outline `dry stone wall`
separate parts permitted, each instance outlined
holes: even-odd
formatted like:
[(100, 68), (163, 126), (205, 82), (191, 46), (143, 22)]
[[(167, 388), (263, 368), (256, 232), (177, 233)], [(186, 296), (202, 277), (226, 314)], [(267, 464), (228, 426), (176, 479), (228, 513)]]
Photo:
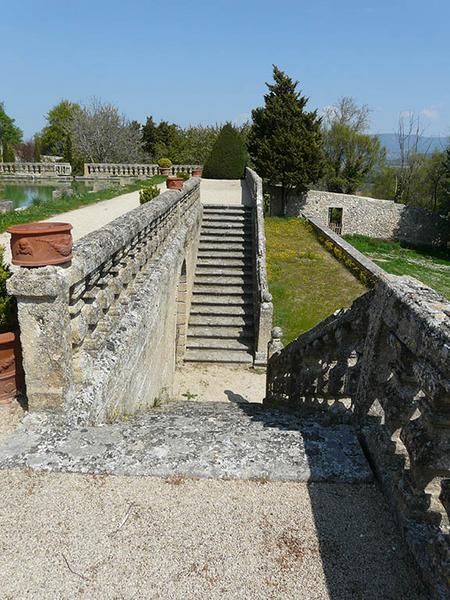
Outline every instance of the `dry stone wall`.
[[(445, 246), (450, 240), (450, 223), (448, 219), (423, 209), (395, 203), (391, 201), (353, 195), (333, 193), (324, 191), (311, 190), (304, 196), (290, 194), (287, 199), (286, 212), (287, 216), (298, 216), (302, 213), (315, 218), (324, 225), (329, 225), (329, 209), (334, 208), (342, 208), (342, 234), (354, 234), (365, 235), (370, 237), (403, 241), (416, 245)], [(274, 198), (272, 210), (272, 214), (280, 214), (281, 208), (279, 188), (270, 188)]]

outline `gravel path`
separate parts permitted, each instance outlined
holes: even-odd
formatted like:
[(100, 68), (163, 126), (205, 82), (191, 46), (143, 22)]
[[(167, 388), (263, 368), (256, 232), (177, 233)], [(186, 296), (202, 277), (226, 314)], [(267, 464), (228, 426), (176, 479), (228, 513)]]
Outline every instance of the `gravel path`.
[(425, 600), (381, 495), (373, 485), (345, 485), (219, 481), (55, 474), (10, 471), (1, 473), (2, 499), (0, 506), (0, 593), (2, 600), (41, 599), (125, 599), (204, 600), (225, 599), (378, 600)]

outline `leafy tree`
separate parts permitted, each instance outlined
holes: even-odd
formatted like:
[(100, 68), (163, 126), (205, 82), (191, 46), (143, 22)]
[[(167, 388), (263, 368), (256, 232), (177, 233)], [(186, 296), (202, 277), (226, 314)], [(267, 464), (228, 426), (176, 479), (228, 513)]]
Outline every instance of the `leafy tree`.
[(328, 191), (352, 194), (356, 192), (376, 164), (382, 162), (384, 154), (378, 138), (370, 135), (361, 133), (351, 126), (337, 121), (332, 123), (330, 128), (324, 131), (325, 169), (325, 180)]
[[(372, 184), (369, 192), (372, 197), (381, 199), (394, 200), (396, 188), (396, 168), (388, 165), (383, 165), (373, 173)], [(364, 193), (366, 193), (366, 189), (364, 189)]]
[(282, 192), (283, 212), (285, 208), (287, 194), (290, 189), (296, 189), (300, 192), (306, 191), (309, 185), (319, 179), (322, 172), (323, 161), (322, 140), (320, 128), (321, 121), (316, 111), (306, 112), (308, 99), (297, 91), (298, 84), (274, 65), (273, 70), (274, 84), (267, 84), (269, 91), (264, 97), (265, 106), (252, 110), (252, 124), (248, 137), (249, 152), (258, 173), (273, 185), (281, 184)]
[(4, 104), (0, 102), (0, 159), (4, 162), (10, 162), (14, 161), (14, 152), (13, 150), (14, 146), (20, 143), (22, 139), (22, 131), (15, 124), (15, 120), (8, 115), (5, 110)]
[(164, 156), (169, 156), (175, 162), (171, 155), (171, 153), (178, 140), (179, 133), (179, 129), (177, 125), (168, 123), (167, 121), (161, 121), (157, 126), (152, 117), (147, 118), (145, 125), (142, 128), (142, 139), (144, 151), (149, 154), (151, 160), (155, 161)]
[(48, 124), (42, 131), (40, 135), (41, 153), (54, 156), (64, 156), (66, 146), (71, 144), (67, 139), (71, 134), (72, 123), (75, 116), (79, 113), (81, 109), (79, 104), (63, 99), (50, 110), (46, 116)]
[(244, 171), (247, 159), (247, 152), (240, 132), (230, 123), (226, 123), (222, 128), (215, 142), (210, 155), (204, 165), (203, 174), (204, 178), (219, 179), (241, 179), (244, 175)]

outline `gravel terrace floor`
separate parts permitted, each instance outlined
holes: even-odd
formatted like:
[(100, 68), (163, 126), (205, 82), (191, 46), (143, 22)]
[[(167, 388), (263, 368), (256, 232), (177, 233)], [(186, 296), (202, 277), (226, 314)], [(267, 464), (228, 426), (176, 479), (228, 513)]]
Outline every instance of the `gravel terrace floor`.
[(212, 600), (216, 599), (389, 600), (426, 600), (380, 493), (373, 484), (316, 484), (207, 480), (191, 480), (175, 477), (165, 479), (146, 477), (99, 476), (73, 474), (38, 474), (30, 470), (2, 472), (2, 502), (0, 506), (0, 595), (3, 600), (40, 599)]
[[(249, 404), (242, 398), (220, 403), (192, 401), (172, 402), (140, 418), (101, 427), (75, 430), (44, 414), (28, 416), (15, 431), (20, 415), (17, 411), (0, 431), (1, 454), (16, 456), (16, 462), (6, 460), (0, 473), (2, 500), (0, 507), (0, 598), (4, 600), (39, 599), (213, 600), (218, 599), (263, 600), (427, 600), (382, 495), (371, 478), (370, 470), (351, 431), (345, 427), (331, 434), (318, 425), (299, 424), (294, 417), (264, 411), (260, 403)], [(91, 473), (45, 472), (41, 469), (87, 470)], [(236, 383), (239, 375), (233, 367), (227, 376)], [(99, 474), (98, 465), (107, 466), (110, 474)], [(201, 375), (208, 382), (208, 370)]]

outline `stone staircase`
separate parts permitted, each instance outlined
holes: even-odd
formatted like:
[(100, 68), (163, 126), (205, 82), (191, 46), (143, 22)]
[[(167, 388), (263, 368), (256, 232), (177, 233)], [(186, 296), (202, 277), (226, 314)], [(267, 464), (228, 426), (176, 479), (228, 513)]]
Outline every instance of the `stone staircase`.
[(253, 313), (252, 209), (239, 205), (205, 205), (204, 209), (188, 330), (185, 358), (185, 362), (246, 363), (251, 364), (253, 360), (254, 328)]

